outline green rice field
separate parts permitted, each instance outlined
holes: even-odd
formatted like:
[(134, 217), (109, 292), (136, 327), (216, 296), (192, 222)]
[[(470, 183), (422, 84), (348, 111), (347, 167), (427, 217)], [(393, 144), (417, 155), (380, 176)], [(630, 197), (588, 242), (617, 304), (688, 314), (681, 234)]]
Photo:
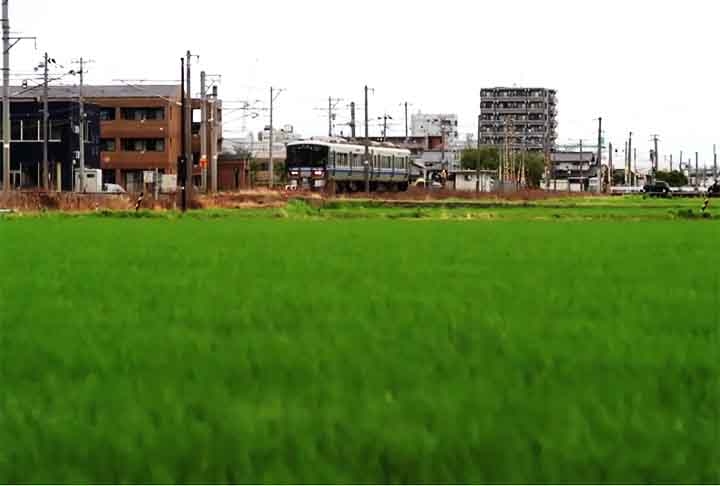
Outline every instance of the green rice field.
[(380, 208), (339, 205), (321, 211), (301, 204), (265, 211), (206, 211), (181, 217), (166, 213), (12, 216), (0, 218), (0, 483), (720, 483), (720, 219), (703, 219), (663, 201), (656, 204), (497, 208)]

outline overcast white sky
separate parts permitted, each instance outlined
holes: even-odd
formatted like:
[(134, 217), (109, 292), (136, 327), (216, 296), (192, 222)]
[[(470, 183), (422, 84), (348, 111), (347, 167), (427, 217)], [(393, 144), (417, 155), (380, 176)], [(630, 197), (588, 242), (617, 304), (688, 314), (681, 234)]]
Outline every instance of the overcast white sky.
[[(720, 105), (718, 57), (718, 23), (720, 8), (713, 1), (557, 0), (474, 1), (366, 0), (359, 2), (305, 1), (171, 0), (10, 0), (11, 31), (38, 37), (37, 50), (30, 41), (20, 44), (11, 51), (14, 72), (29, 72), (45, 52), (65, 63), (82, 55), (95, 61), (90, 67), (86, 82), (99, 84), (118, 79), (179, 79), (179, 59), (188, 48), (201, 56), (198, 70), (222, 74), (221, 96), (225, 101), (261, 98), (267, 106), (270, 85), (287, 89), (276, 102), (276, 124), (293, 124), (303, 135), (321, 135), (327, 132), (326, 112), (312, 109), (326, 107), (329, 94), (362, 107), (363, 84), (376, 88), (370, 99), (371, 119), (387, 111), (398, 121), (390, 133), (403, 134), (401, 102), (412, 102), (411, 111), (458, 113), (462, 132), (475, 132), (480, 88), (498, 85), (534, 85), (558, 89), (560, 142), (579, 139), (596, 140), (596, 116), (603, 115), (608, 139), (621, 148), (628, 131), (633, 130), (642, 160), (647, 160), (651, 133), (661, 134), (661, 162), (669, 152), (701, 153), (701, 162), (712, 163), (712, 144), (720, 142)], [(237, 113), (226, 112), (226, 136), (238, 135), (244, 124)], [(265, 122), (260, 119), (246, 125), (256, 132)]]

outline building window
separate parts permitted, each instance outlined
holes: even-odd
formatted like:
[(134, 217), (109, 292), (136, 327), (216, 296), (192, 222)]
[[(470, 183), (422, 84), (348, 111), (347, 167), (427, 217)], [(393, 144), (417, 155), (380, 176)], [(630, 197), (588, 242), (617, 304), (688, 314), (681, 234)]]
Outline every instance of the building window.
[(28, 120), (22, 120), (22, 140), (27, 141), (40, 141), (39, 124), (38, 120), (30, 119)]
[(148, 151), (161, 152), (165, 152), (165, 146), (164, 139), (147, 139), (146, 142), (146, 148)]
[(100, 150), (103, 152), (115, 152), (116, 150), (116, 143), (115, 139), (101, 139), (100, 142)]
[(15, 120), (11, 121), (11, 140), (16, 141), (17, 141), (21, 140), (22, 128), (22, 120)]
[(148, 151), (153, 152), (165, 152), (165, 144), (164, 139), (122, 139), (121, 144), (123, 151), (130, 152), (144, 152)]
[(116, 119), (116, 108), (105, 107), (100, 109), (100, 120), (103, 121), (112, 121)]
[(164, 108), (146, 107), (142, 107), (138, 108), (121, 108), (121, 116), (123, 120), (141, 121), (150, 120), (164, 120), (165, 113)]
[(61, 141), (62, 137), (62, 122), (57, 120), (49, 120), (49, 139), (56, 142)]

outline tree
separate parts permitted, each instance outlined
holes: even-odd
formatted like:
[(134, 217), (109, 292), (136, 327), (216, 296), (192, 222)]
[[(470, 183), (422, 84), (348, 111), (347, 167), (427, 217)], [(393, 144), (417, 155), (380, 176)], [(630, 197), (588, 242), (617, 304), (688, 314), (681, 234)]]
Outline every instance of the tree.
[[(525, 162), (527, 183), (528, 187), (535, 188), (540, 187), (545, 170), (545, 159), (543, 154), (538, 152), (529, 152), (524, 156)], [(520, 160), (522, 160), (521, 156)]]
[(688, 178), (682, 172), (678, 171), (656, 171), (656, 180), (661, 181), (667, 182), (670, 186), (675, 187), (679, 187), (684, 186), (688, 184)]
[(462, 154), (461, 161), (463, 169), (469, 169), (476, 170), (479, 163), (480, 169), (491, 170), (496, 170), (499, 166), (499, 149), (492, 147), (483, 147), (479, 149), (474, 148), (470, 149), (465, 149)]

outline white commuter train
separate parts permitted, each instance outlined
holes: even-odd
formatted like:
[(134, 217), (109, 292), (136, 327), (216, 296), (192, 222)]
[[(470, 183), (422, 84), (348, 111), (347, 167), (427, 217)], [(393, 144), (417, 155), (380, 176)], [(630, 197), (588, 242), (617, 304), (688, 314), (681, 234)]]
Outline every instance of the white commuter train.
[(395, 147), (388, 144), (371, 143), (369, 147), (369, 164), (366, 175), (365, 156), (365, 145), (337, 140), (312, 140), (296, 141), (287, 144), (286, 166), (288, 182), (291, 187), (307, 188), (317, 190), (333, 184), (337, 192), (352, 192), (365, 190), (366, 177), (371, 191), (406, 191), (410, 181), (411, 154), (409, 150)]

